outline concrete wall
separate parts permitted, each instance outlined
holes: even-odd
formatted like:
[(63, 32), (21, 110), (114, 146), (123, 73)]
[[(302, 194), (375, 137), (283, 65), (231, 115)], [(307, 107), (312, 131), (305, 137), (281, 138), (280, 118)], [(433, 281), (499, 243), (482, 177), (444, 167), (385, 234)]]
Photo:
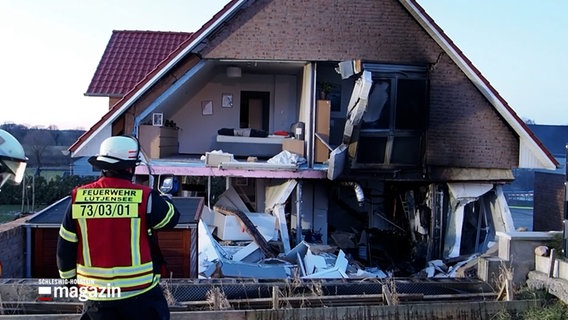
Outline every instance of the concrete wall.
[(8, 223), (0, 224), (0, 262), (2, 265), (2, 271), (1, 278), (20, 278), (24, 277), (25, 267), (25, 228), (22, 226), (26, 218), (21, 218), (19, 219)]
[(499, 251), (498, 256), (502, 261), (506, 262), (505, 265), (512, 267), (513, 284), (519, 287), (524, 284), (530, 271), (535, 269), (535, 256), (534, 251), (536, 247), (543, 245), (549, 246), (554, 242), (556, 238), (562, 235), (558, 232), (497, 232)]

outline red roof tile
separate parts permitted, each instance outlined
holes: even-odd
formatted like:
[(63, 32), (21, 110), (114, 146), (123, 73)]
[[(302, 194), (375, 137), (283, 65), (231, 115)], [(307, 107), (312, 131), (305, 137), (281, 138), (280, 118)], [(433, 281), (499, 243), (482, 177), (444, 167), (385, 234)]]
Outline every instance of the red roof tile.
[(114, 30), (85, 95), (88, 96), (99, 96), (122, 97), (140, 81), (162, 61), (168, 57), (181, 44), (186, 40), (191, 37), (192, 33), (182, 32), (136, 31), (118, 31)]
[(232, 0), (218, 12), (198, 30), (196, 32), (189, 34), (188, 38), (181, 42), (179, 46), (150, 72), (145, 75), (130, 91), (127, 91), (125, 95), (110, 108), (108, 112), (104, 115), (72, 145), (68, 148), (72, 152), (74, 152), (87, 141), (95, 132), (99, 128), (104, 125), (105, 121), (111, 118), (113, 115), (127, 100), (131, 96), (142, 87), (142, 84), (149, 82), (156, 72), (165, 66), (170, 61), (175, 59), (180, 52), (194, 40), (206, 32), (209, 27), (215, 24), (216, 21), (221, 20), (221, 18), (224, 14), (232, 9), (232, 7), (239, 3), (240, 0)]

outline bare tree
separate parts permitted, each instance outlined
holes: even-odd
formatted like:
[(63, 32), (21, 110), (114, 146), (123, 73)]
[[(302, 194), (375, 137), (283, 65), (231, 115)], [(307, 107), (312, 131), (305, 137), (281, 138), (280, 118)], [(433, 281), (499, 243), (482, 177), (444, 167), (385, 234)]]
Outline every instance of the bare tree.
[(531, 125), (536, 124), (534, 120), (527, 118), (522, 118), (523, 122), (526, 124), (527, 124)]
[(41, 169), (42, 165), (42, 158), (44, 154), (48, 147), (54, 144), (54, 139), (52, 135), (50, 130), (42, 129), (36, 127), (30, 129), (24, 138), (24, 144), (30, 149), (26, 152), (29, 153), (30, 160), (34, 161), (38, 169)]
[(61, 144), (59, 144), (60, 142), (61, 132), (56, 125), (51, 125), (47, 127), (47, 129), (52, 132), (51, 133), (53, 137), (54, 143), (57, 146)]
[(17, 140), (22, 141), (23, 137), (24, 137), (28, 130), (28, 127), (27, 127), (23, 125), (17, 124), (10, 122), (5, 122), (4, 124), (0, 125), (0, 128), (8, 132), (14, 136)]

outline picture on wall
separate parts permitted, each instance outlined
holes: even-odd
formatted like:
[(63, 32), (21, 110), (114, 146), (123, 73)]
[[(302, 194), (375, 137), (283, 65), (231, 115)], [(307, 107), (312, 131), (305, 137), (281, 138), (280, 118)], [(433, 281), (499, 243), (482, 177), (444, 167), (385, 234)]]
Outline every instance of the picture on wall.
[(225, 108), (231, 108), (233, 105), (233, 95), (229, 93), (223, 93), (222, 96), (222, 107)]
[(201, 101), (202, 113), (202, 115), (212, 115), (213, 113), (213, 103), (211, 100)]
[(163, 126), (163, 113), (153, 113), (152, 116), (152, 125), (155, 126)]

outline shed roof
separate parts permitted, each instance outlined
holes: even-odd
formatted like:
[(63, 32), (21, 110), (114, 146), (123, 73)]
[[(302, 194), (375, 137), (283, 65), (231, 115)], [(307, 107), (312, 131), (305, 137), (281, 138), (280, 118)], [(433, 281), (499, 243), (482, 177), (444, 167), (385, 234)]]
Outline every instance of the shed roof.
[[(30, 217), (26, 222), (30, 225), (45, 227), (59, 227), (71, 201), (71, 196), (66, 196), (53, 204)], [(186, 198), (179, 197), (171, 198), (181, 214), (177, 226), (180, 229), (192, 224), (196, 224), (200, 217), (204, 204), (204, 198), (200, 197), (190, 197)]]
[(193, 34), (188, 32), (167, 32), (157, 31), (115, 30), (113, 32), (85, 95), (92, 96), (122, 97), (165, 59), (181, 44)]

